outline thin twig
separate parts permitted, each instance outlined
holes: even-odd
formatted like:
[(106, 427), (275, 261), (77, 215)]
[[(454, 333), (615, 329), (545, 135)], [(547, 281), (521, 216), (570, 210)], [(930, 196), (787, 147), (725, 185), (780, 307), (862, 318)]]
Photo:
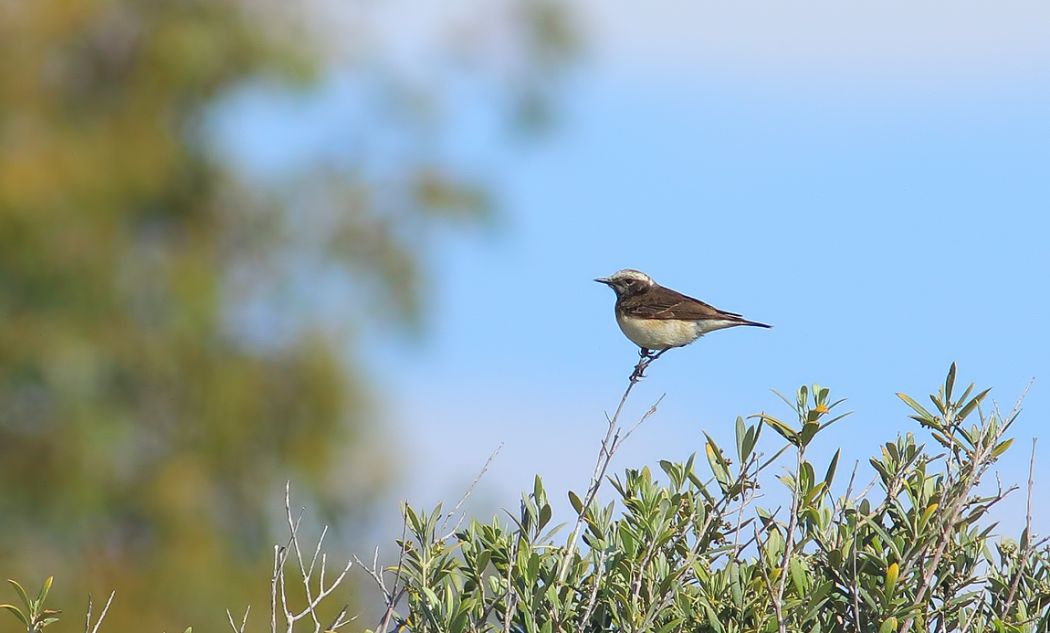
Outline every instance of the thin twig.
[(778, 633), (786, 633), (786, 624), (781, 608), (781, 604), (784, 595), (788, 573), (788, 569), (794, 549), (795, 541), (794, 533), (796, 528), (801, 498), (800, 479), (805, 450), (804, 444), (799, 444), (796, 456), (796, 466), (793, 483), (791, 507), (788, 522), (786, 529), (784, 550), (777, 580), (776, 594), (774, 607), (777, 614)]
[(850, 592), (852, 596), (852, 606), (854, 614), (856, 630), (863, 630), (861, 622), (860, 601), (858, 589), (860, 582), (857, 565), (857, 545), (858, 547), (855, 530), (853, 533), (853, 542), (850, 551), (851, 555), (852, 581), (850, 584)]
[[(297, 621), (309, 616), (313, 622), (315, 633), (320, 633), (322, 626), (316, 610), (322, 601), (331, 594), (340, 586), (353, 564), (353, 559), (348, 560), (341, 572), (329, 582), (326, 582), (327, 568), (327, 554), (321, 550), (328, 530), (327, 525), (323, 528), (308, 565), (303, 555), (303, 551), (299, 541), (298, 533), (306, 508), (301, 508), (297, 517), (292, 513), (290, 495), (290, 481), (286, 481), (285, 492), (285, 513), (290, 537), (285, 545), (275, 544), (270, 599), (271, 612), (270, 625), (271, 633), (276, 633), (277, 627), (278, 595), (287, 633), (291, 633)], [(302, 610), (294, 613), (289, 607), (285, 566), (290, 552), (295, 552), (298, 570), (302, 581), (306, 603)], [(243, 633), (248, 615), (247, 609), (239, 631), (236, 626), (231, 614), (227, 612), (229, 623), (234, 630)], [(318, 558), (320, 558), (320, 567), (316, 595), (312, 583), (313, 574), (317, 567)], [(345, 622), (339, 624), (340, 615), (336, 623), (342, 626)]]
[(271, 624), (271, 633), (276, 633), (277, 629), (276, 613), (277, 611), (277, 589), (279, 577), (282, 573), (281, 569), (283, 565), (282, 550), (284, 549), (279, 545), (274, 545), (274, 562), (271, 580), (271, 594), (270, 598)]
[(1033, 438), (1030, 458), (1027, 488), (1027, 493), (1025, 531), (1025, 542), (1017, 558), (1017, 568), (1011, 582), (1007, 597), (1003, 607), (1001, 617), (1004, 622), (1008, 620), (1009, 613), (1017, 591), (1020, 579), (1023, 574), (1030, 553), (1032, 548), (1033, 536), (1031, 532), (1032, 506), (1032, 493), (1034, 486), (1034, 466), (1036, 451), (1037, 438)]
[[(457, 513), (472, 494), (492, 463), (503, 447), (504, 443), (500, 442), (496, 448), (489, 456), (486, 460), (483, 466), (467, 489), (453, 508), (446, 516), (441, 527), (441, 531), (444, 531), (452, 517)], [(453, 530), (441, 539), (442, 541), (449, 540), (459, 528), (464, 518), (461, 516)]]
[[(310, 563), (309, 571), (306, 569), (298, 538), (296, 538), (296, 532), (300, 521), (295, 521), (294, 526), (290, 502), (290, 481), (286, 481), (285, 494), (285, 505), (287, 522), (292, 535), (291, 542), (303, 581), (306, 600), (308, 605), (314, 601), (310, 584), (310, 577), (327, 531), (327, 525), (322, 531), (313, 556)], [(316, 626), (320, 627), (320, 620), (311, 608), (310, 614)], [(299, 520), (306, 509), (302, 507)]]
[(244, 633), (246, 626), (246, 624), (250, 610), (250, 604), (246, 608), (240, 627), (236, 625), (231, 612), (228, 608), (226, 611), (229, 624), (235, 633)]
[(402, 515), (403, 519), (402, 534), (400, 541), (401, 545), (393, 587), (388, 589), (382, 577), (382, 571), (378, 565), (379, 548), (376, 547), (371, 568), (366, 567), (356, 556), (352, 558), (371, 576), (383, 595), (386, 607), (383, 615), (376, 630), (381, 633), (386, 631), (393, 616), (393, 612), (404, 593), (404, 589), (399, 590), (398, 585), (400, 581), (407, 547), (407, 513), (403, 510)]
[(88, 597), (88, 604), (85, 625), (85, 633), (97, 633), (101, 624), (105, 617), (111, 604), (116, 592), (112, 590), (102, 610), (96, 623), (92, 626), (91, 622), (93, 603), (91, 596)]
[[(771, 602), (778, 625), (783, 620), (780, 601), (777, 598), (772, 583), (766, 570), (766, 565), (760, 563), (757, 566), (762, 576), (764, 585)], [(763, 551), (764, 547), (759, 536), (757, 526), (754, 529), (754, 538), (760, 559), (764, 555)]]
[(601, 582), (605, 569), (605, 561), (607, 557), (607, 551), (603, 548), (598, 556), (595, 571), (592, 578), (593, 583), (587, 605), (584, 611), (581, 615), (577, 629), (581, 631), (586, 630), (588, 621), (592, 614), (596, 605), (597, 597)]
[(512, 573), (517, 555), (518, 541), (516, 539), (511, 548), (510, 555), (508, 559), (507, 572), (506, 576), (507, 588), (504, 597), (505, 608), (503, 622), (503, 633), (511, 633), (512, 615), (516, 604), (517, 595), (513, 587), (513, 580)]
[(559, 565), (558, 579), (559, 583), (564, 582), (572, 557), (575, 553), (580, 531), (587, 509), (597, 495), (608, 467), (616, 450), (626, 438), (654, 413), (664, 396), (660, 397), (627, 432), (621, 440), (620, 435), (622, 429), (618, 424), (619, 419), (628, 398), (634, 386), (642, 376), (645, 368), (667, 350), (663, 350), (653, 355), (643, 355), (631, 376), (627, 386), (612, 417), (606, 416), (608, 424), (607, 431), (600, 447), (587, 491), (582, 502)]
[(639, 419), (636, 423), (625, 432), (614, 444), (613, 450), (624, 442), (646, 421), (653, 415), (656, 413), (658, 407), (666, 396), (666, 394), (662, 394)]

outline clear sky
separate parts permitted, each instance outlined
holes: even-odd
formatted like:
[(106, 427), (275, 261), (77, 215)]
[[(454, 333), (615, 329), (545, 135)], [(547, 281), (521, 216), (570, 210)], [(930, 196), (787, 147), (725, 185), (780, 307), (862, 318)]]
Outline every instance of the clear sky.
[[(664, 404), (618, 456), (616, 468), (680, 459), (702, 449), (702, 430), (731, 447), (734, 418), (762, 411), (789, 414), (770, 389), (791, 393), (799, 384), (820, 382), (856, 413), (821, 438), (812, 458), (820, 466), (841, 446), (844, 466), (860, 460), (867, 479), (866, 458), (899, 432), (919, 431), (893, 393), (901, 390), (925, 401), (955, 360), (961, 381), (994, 387), (993, 395), (1006, 410), (1034, 376), (1012, 451), (999, 467), (1005, 482), (1024, 483), (1031, 436), (1045, 436), (1039, 455), (1050, 456), (1050, 302), (1048, 297), (1050, 205), (1050, 9), (1036, 1), (917, 6), (903, 2), (728, 7), (705, 3), (678, 6), (596, 1), (579, 5), (588, 50), (564, 85), (555, 133), (539, 144), (512, 143), (495, 131), (483, 104), (455, 94), (446, 106), (454, 120), (449, 151), (464, 165), (495, 180), (502, 216), (492, 229), (449, 237), (430, 264), (427, 335), (421, 345), (382, 340), (377, 346), (377, 382), (386, 395), (385, 425), (401, 447), (400, 475), (389, 494), (415, 502), (454, 501), (496, 444), (505, 444), (479, 491), (478, 511), (516, 507), (518, 493), (542, 472), (553, 499), (585, 486), (605, 422), (602, 412), (615, 406), (637, 354), (614, 325), (612, 292), (590, 280), (627, 266), (644, 270), (663, 284), (776, 327), (719, 331), (659, 360), (633, 397), (627, 414), (635, 417), (664, 392)], [(294, 152), (316, 150), (353, 104), (354, 92), (338, 82), (291, 127), (279, 125), (289, 106), (248, 105), (223, 134), (226, 142), (260, 168), (278, 169)], [(1023, 494), (1017, 494), (1000, 514), (1012, 529), (1023, 522)], [(1050, 491), (1050, 457), (1036, 466), (1037, 491)], [(1036, 527), (1050, 533), (1050, 512), (1040, 509)], [(283, 127), (279, 136), (256, 134), (264, 126)]]

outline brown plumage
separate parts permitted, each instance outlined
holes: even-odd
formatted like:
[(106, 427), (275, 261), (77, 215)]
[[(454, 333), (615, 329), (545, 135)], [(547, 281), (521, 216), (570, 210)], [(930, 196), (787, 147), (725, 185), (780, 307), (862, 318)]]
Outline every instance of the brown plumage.
[(715, 330), (738, 326), (753, 326), (767, 328), (772, 326), (743, 318), (740, 314), (720, 310), (704, 302), (659, 285), (647, 275), (636, 270), (624, 269), (607, 278), (595, 279), (613, 289), (617, 297), (615, 309), (618, 324), (625, 335), (642, 349), (644, 355), (650, 350), (663, 350), (686, 345), (703, 335)]
[(618, 297), (616, 307), (624, 316), (648, 319), (672, 319), (694, 321), (710, 320), (715, 321), (729, 321), (737, 324), (769, 328), (769, 325), (744, 319), (741, 314), (720, 310), (702, 301), (667, 288), (654, 284), (635, 294)]

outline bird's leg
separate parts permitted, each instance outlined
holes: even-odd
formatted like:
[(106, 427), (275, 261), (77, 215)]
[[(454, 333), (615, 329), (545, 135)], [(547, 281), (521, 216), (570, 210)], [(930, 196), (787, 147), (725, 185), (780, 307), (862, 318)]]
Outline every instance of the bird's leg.
[(650, 353), (649, 362), (651, 362), (657, 359), (671, 348), (666, 348), (654, 353)]
[(658, 352), (654, 352), (648, 348), (640, 347), (639, 352), (640, 359), (633, 371), (630, 378), (631, 382), (636, 382), (644, 377), (644, 371), (652, 361), (659, 357), (665, 350)]
[(639, 352), (639, 360), (634, 368), (630, 377), (631, 383), (636, 382), (643, 377), (644, 371), (648, 364), (651, 353), (647, 348), (640, 347)]
[(658, 358), (670, 348), (666, 348), (655, 352), (644, 347), (639, 350), (640, 359), (635, 367), (630, 377), (630, 382), (636, 382), (644, 377), (644, 371), (648, 368), (649, 364)]

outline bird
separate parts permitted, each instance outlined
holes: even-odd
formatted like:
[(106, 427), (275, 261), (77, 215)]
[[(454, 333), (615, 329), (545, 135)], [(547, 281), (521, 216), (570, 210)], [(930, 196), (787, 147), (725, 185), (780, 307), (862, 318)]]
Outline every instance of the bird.
[(768, 324), (747, 320), (739, 314), (720, 310), (704, 302), (658, 284), (648, 275), (635, 269), (623, 269), (607, 277), (593, 280), (610, 287), (616, 294), (615, 313), (617, 322), (624, 335), (640, 348), (640, 355), (644, 358), (655, 358), (669, 349), (685, 346), (707, 333), (717, 330), (739, 326), (770, 328)]

